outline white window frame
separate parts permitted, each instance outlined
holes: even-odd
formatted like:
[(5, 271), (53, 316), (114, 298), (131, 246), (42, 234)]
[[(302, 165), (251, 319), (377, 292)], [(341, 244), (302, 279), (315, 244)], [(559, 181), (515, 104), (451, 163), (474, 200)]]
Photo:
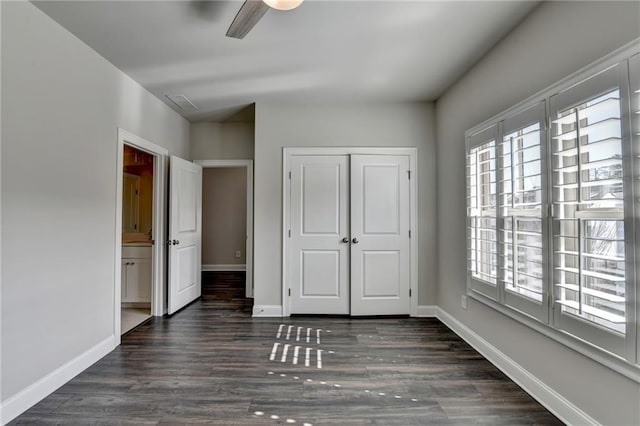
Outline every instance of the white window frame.
[[(631, 42), (602, 59), (534, 95), (522, 102), (470, 129), (465, 134), (467, 156), (471, 147), (483, 142), (474, 139), (478, 134), (493, 127), (496, 133), (496, 142), (501, 141), (506, 120), (544, 101), (551, 111), (550, 98), (588, 81), (599, 74), (617, 65), (621, 70), (618, 83), (621, 93), (621, 120), (623, 145), (625, 217), (626, 301), (627, 325), (623, 343), (598, 339), (598, 325), (584, 321), (585, 328), (596, 332), (577, 333), (572, 330), (557, 328), (553, 305), (552, 269), (553, 263), (551, 216), (551, 173), (546, 164), (550, 164), (549, 131), (549, 113), (545, 114), (544, 120), (546, 131), (544, 145), (546, 163), (543, 170), (546, 179), (543, 204), (543, 217), (547, 216), (542, 227), (546, 230), (544, 256), (548, 261), (544, 282), (547, 298), (537, 313), (517, 302), (510, 301), (506, 303), (503, 291), (499, 292), (499, 279), (495, 294), (486, 291), (487, 284), (472, 278), (468, 267), (467, 274), (467, 295), (487, 305), (515, 320), (635, 381), (640, 383), (640, 300), (640, 249), (635, 248), (640, 245), (640, 114), (629, 113), (629, 104), (636, 111), (640, 111), (640, 39)], [(469, 211), (467, 211), (467, 249), (469, 246)], [(496, 232), (500, 227), (496, 221)]]
[[(631, 95), (630, 102), (630, 113), (631, 153), (630, 157), (635, 159), (632, 171), (632, 177), (633, 183), (627, 186), (633, 189), (633, 197), (635, 204), (631, 201), (631, 206), (625, 206), (625, 211), (629, 214), (633, 213), (633, 217), (635, 221), (635, 244), (633, 248), (636, 268), (635, 273), (636, 286), (635, 291), (636, 310), (634, 323), (636, 339), (636, 364), (640, 364), (640, 283), (640, 247), (637, 246), (640, 244), (640, 53), (637, 53), (628, 60), (629, 70), (629, 77), (630, 87), (629, 91)], [(627, 303), (634, 302), (630, 296)], [(627, 308), (629, 311), (631, 308), (628, 303)], [(634, 330), (628, 330), (629, 334)]]

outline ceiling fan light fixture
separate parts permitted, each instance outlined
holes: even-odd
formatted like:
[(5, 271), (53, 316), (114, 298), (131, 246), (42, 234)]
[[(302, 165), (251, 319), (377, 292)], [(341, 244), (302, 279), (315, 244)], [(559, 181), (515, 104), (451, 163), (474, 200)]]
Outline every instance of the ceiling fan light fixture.
[(301, 5), (304, 0), (261, 0), (266, 4), (273, 9), (285, 11), (294, 9)]

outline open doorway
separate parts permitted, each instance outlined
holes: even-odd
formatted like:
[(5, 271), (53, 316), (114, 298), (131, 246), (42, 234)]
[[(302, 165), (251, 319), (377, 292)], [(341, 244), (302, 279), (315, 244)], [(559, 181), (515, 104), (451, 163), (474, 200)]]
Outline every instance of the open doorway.
[(116, 200), (115, 271), (114, 306), (114, 335), (119, 345), (120, 336), (146, 321), (152, 316), (162, 316), (166, 310), (165, 281), (165, 212), (166, 208), (165, 189), (168, 150), (118, 128)]
[(153, 219), (153, 190), (154, 156), (142, 150), (129, 145), (124, 145), (123, 150), (122, 232), (121, 289), (121, 334), (124, 334), (151, 318), (152, 271)]
[(253, 160), (209, 160), (195, 162), (203, 167), (203, 222), (202, 245), (202, 269), (204, 274), (223, 274), (226, 282), (237, 282), (237, 277), (244, 275), (244, 297), (253, 298), (253, 276), (252, 272), (253, 258)]

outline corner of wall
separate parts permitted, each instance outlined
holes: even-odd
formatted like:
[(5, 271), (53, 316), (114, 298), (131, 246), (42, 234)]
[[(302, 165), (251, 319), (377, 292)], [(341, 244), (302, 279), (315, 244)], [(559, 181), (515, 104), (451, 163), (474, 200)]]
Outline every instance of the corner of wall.
[(416, 317), (423, 318), (432, 318), (437, 317), (438, 310), (438, 306), (436, 305), (418, 305), (417, 313)]

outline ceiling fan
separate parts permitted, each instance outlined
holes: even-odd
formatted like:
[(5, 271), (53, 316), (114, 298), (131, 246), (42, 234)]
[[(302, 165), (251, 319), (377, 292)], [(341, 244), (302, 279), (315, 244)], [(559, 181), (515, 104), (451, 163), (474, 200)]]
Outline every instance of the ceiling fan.
[(243, 4), (233, 21), (228, 30), (226, 36), (239, 39), (243, 39), (271, 7), (277, 10), (292, 10), (299, 6), (304, 0), (246, 0)]

